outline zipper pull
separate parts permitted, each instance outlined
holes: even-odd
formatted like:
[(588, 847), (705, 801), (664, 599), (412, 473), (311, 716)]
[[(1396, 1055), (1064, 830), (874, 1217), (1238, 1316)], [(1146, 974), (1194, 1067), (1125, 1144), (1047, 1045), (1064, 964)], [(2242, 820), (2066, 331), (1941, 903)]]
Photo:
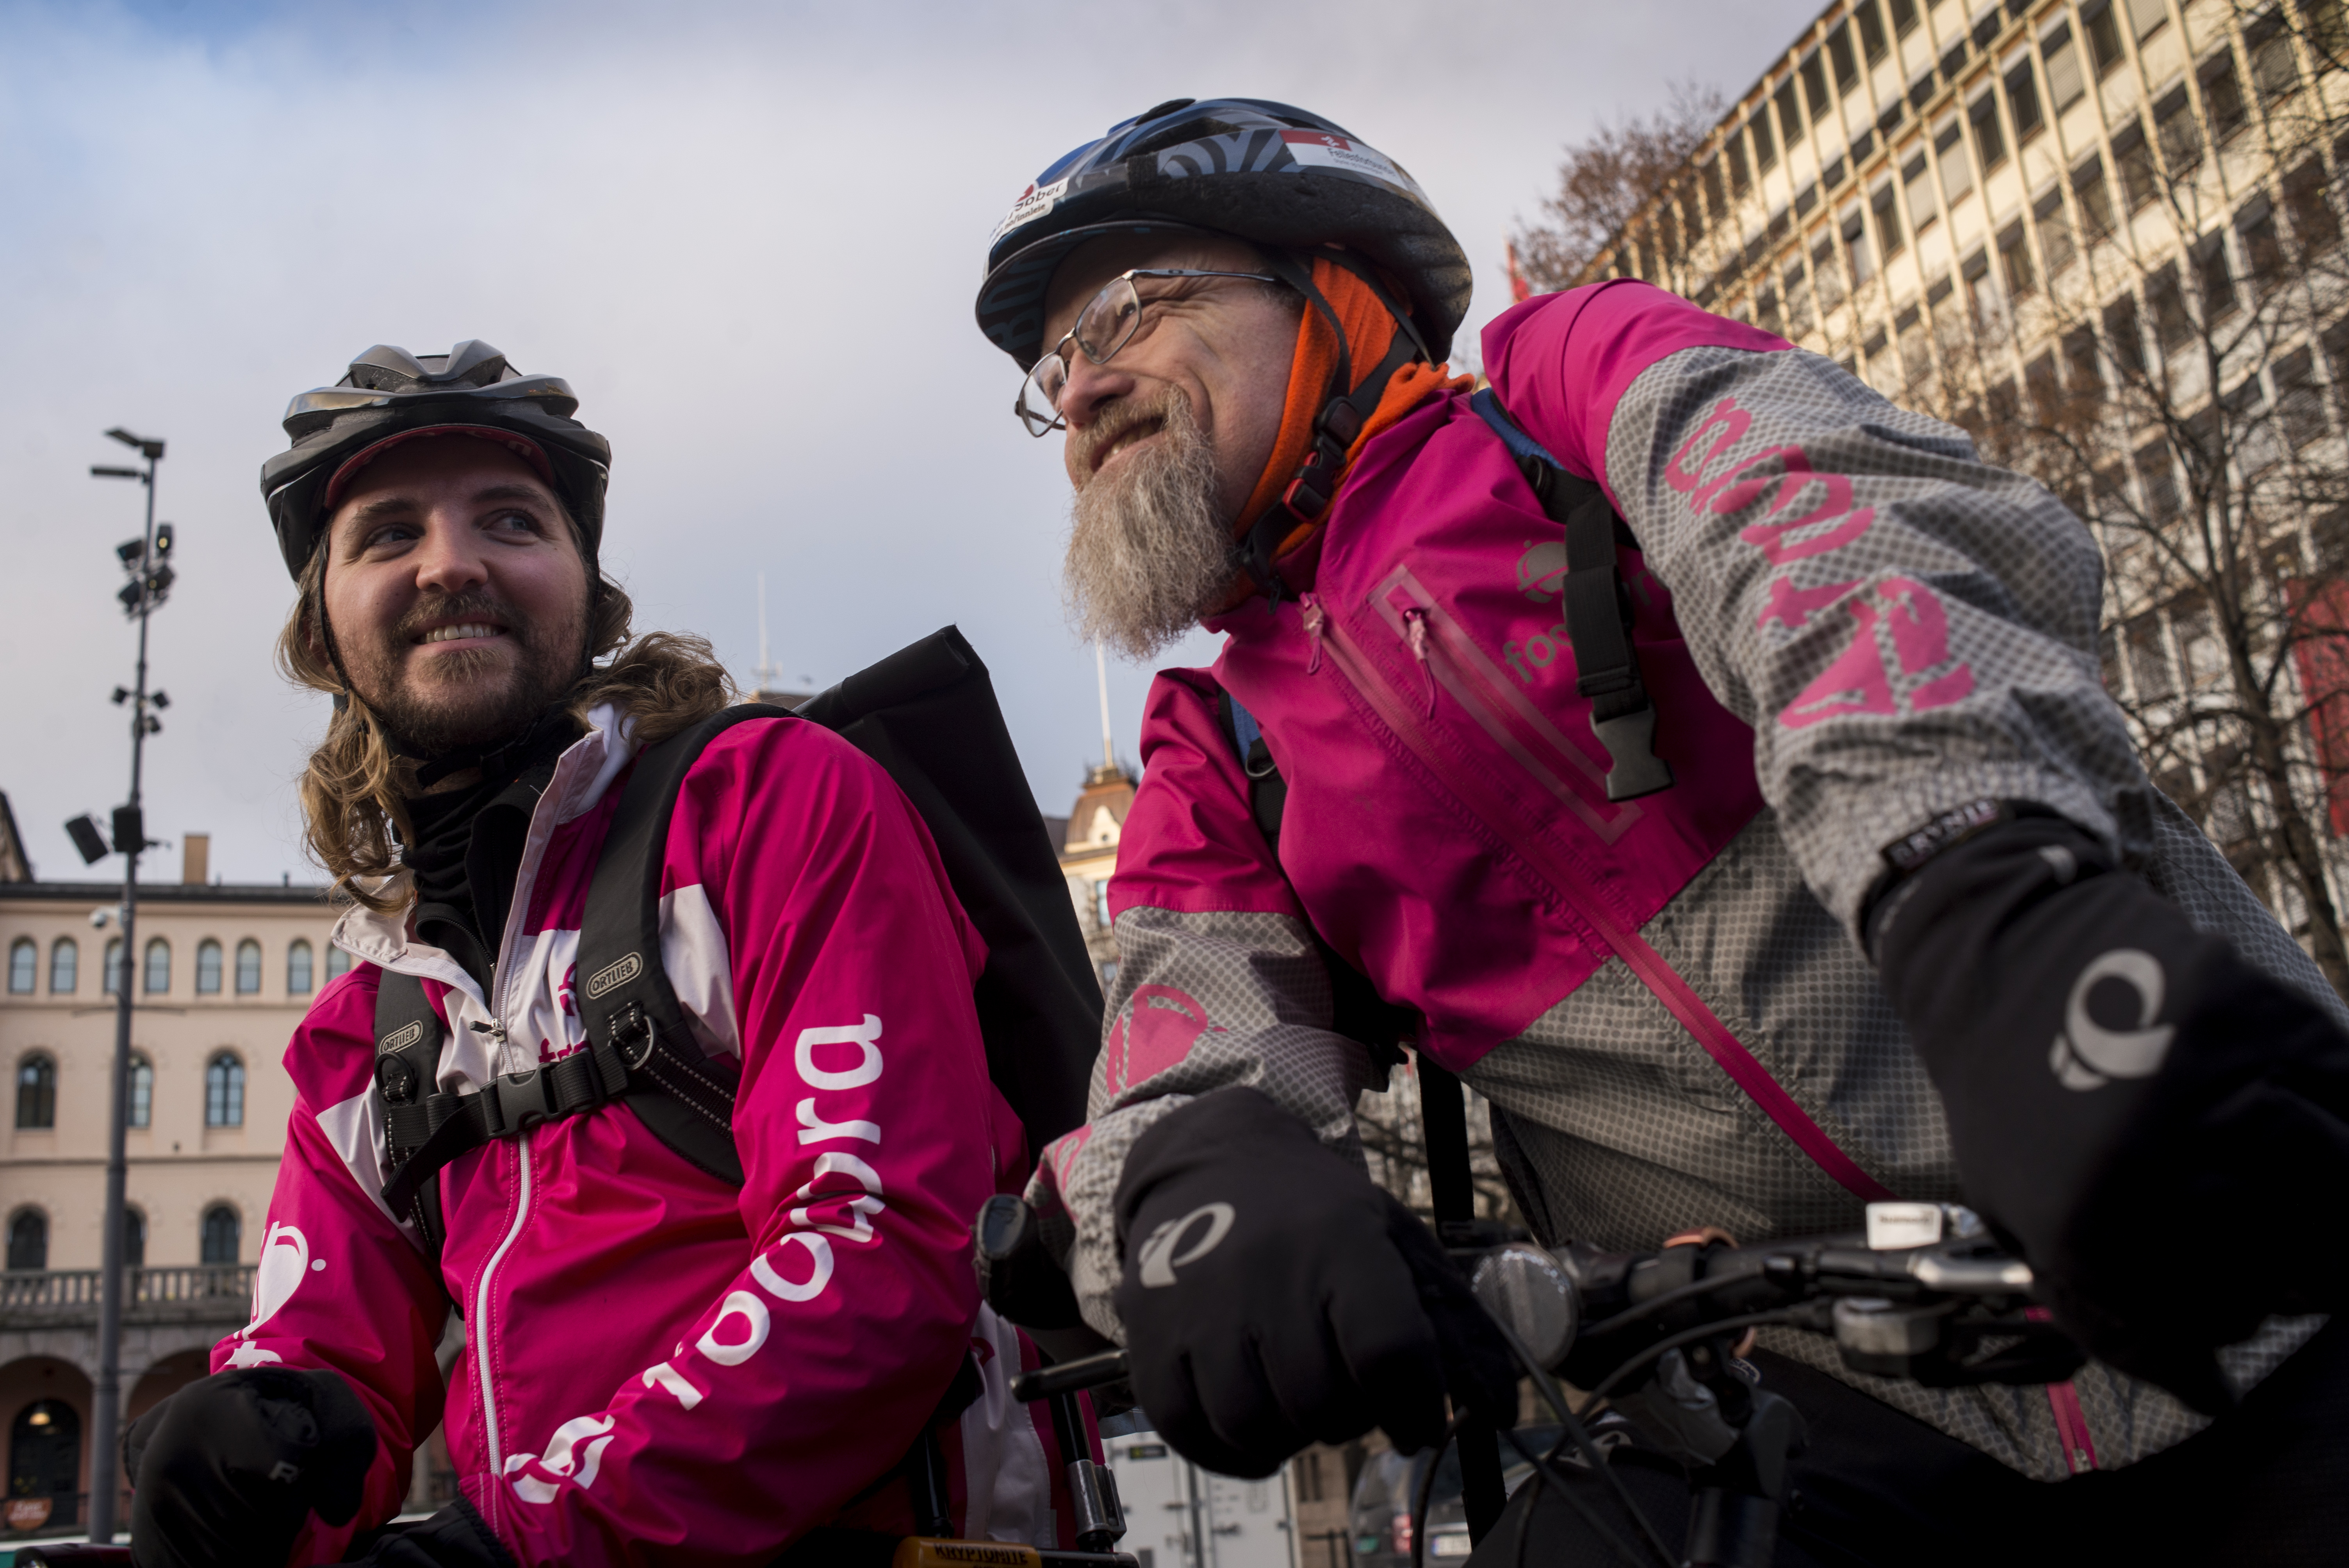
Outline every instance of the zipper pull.
[(1422, 667), (1426, 685), (1428, 717), (1433, 717), (1436, 709), (1436, 686), (1426, 648), (1428, 611), (1423, 607), (1415, 605), (1402, 611), (1408, 646)]
[(1302, 608), (1302, 625), (1311, 642), (1311, 655), (1306, 671), (1309, 675), (1318, 673), (1321, 661), (1321, 640), (1326, 622), (1326, 614), (1315, 593), (1300, 594), (1299, 602)]
[(472, 1032), (491, 1036), (498, 1047), (502, 1047), (506, 1043), (506, 1033), (502, 1024), (494, 1020), (488, 1021), (473, 1020), (467, 1025)]

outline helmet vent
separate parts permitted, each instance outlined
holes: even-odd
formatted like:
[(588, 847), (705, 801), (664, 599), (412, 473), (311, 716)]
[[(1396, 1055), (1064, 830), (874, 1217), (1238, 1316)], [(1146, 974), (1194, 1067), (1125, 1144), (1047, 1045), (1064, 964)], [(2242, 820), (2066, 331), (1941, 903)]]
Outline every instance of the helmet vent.
[(1190, 106), (1197, 101), (1195, 98), (1178, 98), (1163, 102), (1145, 111), (1135, 119), (1134, 124), (1141, 125)]

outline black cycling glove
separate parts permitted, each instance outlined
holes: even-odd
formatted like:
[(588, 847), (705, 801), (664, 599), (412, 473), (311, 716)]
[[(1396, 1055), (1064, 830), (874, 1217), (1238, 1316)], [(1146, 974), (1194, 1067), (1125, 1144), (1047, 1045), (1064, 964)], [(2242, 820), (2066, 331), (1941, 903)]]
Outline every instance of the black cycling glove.
[(515, 1568), (515, 1561), (476, 1510), (461, 1498), (420, 1523), (388, 1531), (375, 1541), (362, 1557), (348, 1560), (384, 1568)]
[(131, 1553), (136, 1568), (237, 1568), (284, 1562), (313, 1511), (328, 1524), (344, 1524), (356, 1515), (379, 1441), (371, 1416), (350, 1385), (336, 1372), (262, 1367), (222, 1372), (177, 1391), (131, 1426), (124, 1437), (124, 1460), (132, 1480)]
[(1125, 1272), (1113, 1297), (1126, 1330), (1132, 1387), (1158, 1430), (1193, 1461), (1231, 1476), (1265, 1477), (1309, 1441), (1343, 1442), (1378, 1425), (1405, 1451), (1435, 1441), (1445, 1428), (1444, 1396), (1505, 1425), (1516, 1416), (1516, 1374), (1506, 1348), (1430, 1228), (1257, 1090), (1227, 1088), (1185, 1105), (1143, 1134), (1127, 1158), (1114, 1208)]
[(1940, 1093), (1967, 1197), (2034, 1267), (2058, 1323), (2103, 1361), (2159, 1384), (2205, 1412), (2231, 1402), (2210, 1351), (2248, 1336), (2266, 1315), (2349, 1307), (2349, 1266), (2316, 1216), (2349, 1184), (2349, 1039), (2304, 995), (2249, 965), (2225, 940), (2205, 934), (2069, 821), (2044, 816), (2002, 821), (1934, 856), (1880, 903), (1872, 924), (1883, 982)]

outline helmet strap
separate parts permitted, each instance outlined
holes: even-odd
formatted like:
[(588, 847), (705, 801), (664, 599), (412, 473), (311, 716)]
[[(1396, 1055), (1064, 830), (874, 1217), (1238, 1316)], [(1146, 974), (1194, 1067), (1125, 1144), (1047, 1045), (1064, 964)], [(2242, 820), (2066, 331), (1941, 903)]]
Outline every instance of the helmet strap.
[(1267, 252), (1268, 269), (1297, 290), (1328, 319), (1338, 344), (1338, 366), (1333, 383), (1337, 389), (1314, 421), (1312, 445), (1279, 499), (1256, 521), (1234, 552), (1237, 563), (1263, 587), (1271, 604), (1279, 603), (1286, 586), (1273, 562), (1274, 552), (1298, 528), (1319, 521), (1346, 469), (1350, 450), (1396, 372), (1415, 360), (1430, 359), (1425, 344), (1405, 313), (1374, 275), (1374, 269), (1342, 252), (1324, 251), (1312, 253), (1359, 277), (1398, 325), (1388, 351), (1359, 387), (1352, 387), (1350, 346), (1335, 310), (1312, 281), (1309, 263), (1292, 252)]

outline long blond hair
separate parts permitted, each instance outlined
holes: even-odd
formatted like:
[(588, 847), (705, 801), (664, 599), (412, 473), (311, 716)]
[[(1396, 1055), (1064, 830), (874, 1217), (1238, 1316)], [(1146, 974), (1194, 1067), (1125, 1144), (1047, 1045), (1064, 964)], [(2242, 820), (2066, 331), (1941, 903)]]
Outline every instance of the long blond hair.
[[(404, 903), (369, 887), (398, 869), (398, 834), (411, 830), (401, 797), (415, 793), (415, 762), (392, 753), (378, 722), (356, 693), (349, 692), (324, 646), (323, 586), (327, 548), (316, 549), (300, 578), (298, 596), (277, 641), (275, 658), (280, 673), (295, 684), (340, 698), (325, 737), (309, 757), (299, 788), (307, 850), (330, 876), (336, 892), (378, 913), (391, 913)], [(631, 637), (632, 602), (618, 585), (605, 577), (589, 613), (588, 670), (561, 701), (584, 726), (591, 710), (608, 704), (630, 719), (636, 744), (656, 745), (724, 707), (735, 696), (734, 686), (708, 640), (695, 634), (655, 632)]]

